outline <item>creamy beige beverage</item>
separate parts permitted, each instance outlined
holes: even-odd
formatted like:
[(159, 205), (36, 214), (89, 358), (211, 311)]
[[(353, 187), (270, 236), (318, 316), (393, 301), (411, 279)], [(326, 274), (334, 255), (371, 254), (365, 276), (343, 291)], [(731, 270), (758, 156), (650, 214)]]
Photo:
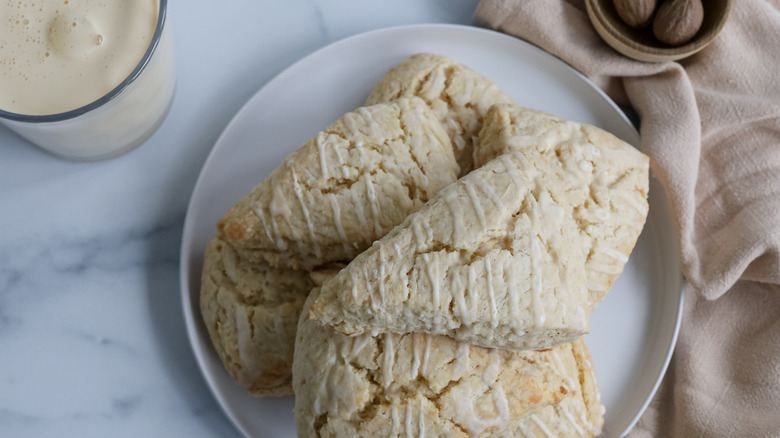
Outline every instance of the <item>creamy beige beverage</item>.
[(43, 149), (64, 158), (83, 161), (107, 159), (122, 154), (145, 142), (163, 122), (172, 104), (176, 81), (172, 34), (166, 22), (167, 0), (0, 0), (0, 122)]
[(121, 83), (137, 65), (148, 48), (156, 27), (158, 15), (158, 0), (0, 0), (0, 75), (0, 108), (9, 112), (34, 115), (55, 114), (75, 109), (95, 101)]

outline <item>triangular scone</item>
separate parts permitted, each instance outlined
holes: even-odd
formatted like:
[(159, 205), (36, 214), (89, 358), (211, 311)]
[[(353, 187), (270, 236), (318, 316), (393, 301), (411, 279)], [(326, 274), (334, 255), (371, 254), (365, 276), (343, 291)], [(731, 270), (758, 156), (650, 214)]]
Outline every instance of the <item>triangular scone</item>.
[(249, 263), (240, 259), (230, 245), (215, 238), (206, 247), (202, 277), (200, 303), (202, 317), (213, 344), (227, 371), (237, 383), (256, 395), (292, 395), (292, 380), (291, 369), (295, 336), (299, 316), (305, 299), (314, 284), (306, 271), (276, 268), (271, 267), (264, 263)]
[(510, 153), (490, 162), (442, 190), (435, 198), (355, 259), (334, 277), (324, 283), (320, 297), (311, 309), (310, 315), (347, 336), (371, 331), (400, 333), (417, 332), (449, 336), (457, 340), (487, 347), (519, 349), (541, 349), (573, 341), (588, 330), (588, 305), (584, 274), (584, 255), (575, 223), (565, 212), (566, 195), (551, 197), (551, 189), (558, 183), (548, 168), (551, 162), (540, 157)]
[(514, 103), (514, 101), (489, 79), (446, 56), (424, 53), (411, 56), (389, 71), (376, 86), (367, 100), (368, 105), (391, 101), (400, 97), (417, 96), (425, 100), (442, 122), (455, 147), (455, 156), (460, 168), (460, 175), (464, 175), (473, 169), (473, 146), (481, 128), (482, 120), (491, 105), (501, 103)]
[(649, 159), (635, 148), (609, 133), (594, 126), (565, 120), (543, 112), (512, 105), (496, 105), (487, 114), (475, 155), (478, 166), (508, 152), (514, 151), (529, 155), (541, 155), (555, 163), (552, 168), (559, 183), (550, 187), (551, 194), (565, 193), (571, 203), (566, 213), (574, 217), (584, 242), (587, 258), (585, 267), (592, 308), (598, 304), (622, 271), (644, 225), (648, 211)]
[(546, 438), (551, 437), (594, 437), (600, 434), (603, 426), (604, 418), (604, 407), (600, 401), (600, 393), (597, 385), (592, 361), (584, 339), (580, 338), (575, 342), (558, 348), (554, 360), (559, 365), (559, 371), (566, 376), (564, 388), (566, 394), (560, 403), (543, 407), (526, 418), (518, 428), (520, 433), (510, 434), (499, 434), (495, 436), (510, 438), (516, 436)]
[(421, 99), (413, 98), (358, 109), (345, 115), (285, 159), (271, 175), (231, 208), (218, 223), (219, 238), (231, 244), (242, 257), (249, 261), (265, 262), (273, 266), (300, 269), (310, 269), (332, 261), (348, 261), (422, 205), (442, 188), (456, 179), (456, 165), (449, 139), (438, 121)]
[[(566, 345), (544, 352), (488, 349), (459, 343), (447, 337), (421, 334), (383, 334), (373, 337), (368, 334), (347, 338), (301, 315), (295, 349), (293, 383), (296, 396), (294, 412), (298, 435), (302, 437), (395, 437), (420, 436), (485, 437), (503, 433), (507, 436), (517, 436), (526, 419), (535, 412), (543, 412), (543, 407), (555, 405), (565, 398), (570, 384), (575, 385), (576, 369), (563, 369), (570, 364), (571, 349)], [(307, 306), (316, 298), (318, 292), (316, 288), (307, 300)]]

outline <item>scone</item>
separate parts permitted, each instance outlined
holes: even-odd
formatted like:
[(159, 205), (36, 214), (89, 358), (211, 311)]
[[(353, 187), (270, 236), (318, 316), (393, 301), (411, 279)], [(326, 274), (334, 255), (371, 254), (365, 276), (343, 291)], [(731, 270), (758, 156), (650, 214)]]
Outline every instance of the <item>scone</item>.
[(456, 178), (456, 165), (448, 139), (435, 118), (419, 99), (402, 99), (397, 102), (360, 109), (343, 117), (284, 161), (281, 167), (230, 210), (221, 221), (220, 237), (209, 245), (206, 250), (201, 293), (202, 314), (214, 345), (229, 373), (238, 383), (257, 395), (291, 395), (292, 354), (298, 317), (303, 301), (313, 286), (309, 271), (288, 266), (329, 267), (341, 259), (347, 261), (422, 205), (442, 187)]
[(458, 177), (450, 140), (423, 100), (412, 98), (361, 108), (345, 115), (287, 157), (271, 175), (231, 208), (218, 223), (218, 238), (232, 245), (242, 258), (248, 261), (267, 263), (272, 266), (308, 270), (333, 261), (349, 261), (400, 222), (412, 211), (417, 209), (442, 188)]
[(201, 313), (214, 347), (228, 372), (238, 384), (257, 395), (285, 395), (292, 394), (291, 368), (295, 335), (299, 316), (305, 299), (314, 284), (306, 271), (270, 267), (264, 263), (250, 263), (240, 258), (230, 245), (214, 238), (206, 247), (202, 277), (200, 303)]
[(311, 308), (310, 315), (346, 336), (374, 331), (400, 333), (419, 332), (449, 336), (456, 340), (486, 347), (518, 349), (540, 349), (571, 342), (588, 330), (588, 298), (583, 267), (585, 258), (574, 219), (565, 213), (568, 202), (565, 194), (556, 189), (559, 183), (550, 167), (553, 163), (542, 156), (507, 153), (475, 170), (441, 191), (435, 198), (350, 263), (334, 277), (324, 283), (319, 298)]
[(603, 426), (605, 409), (600, 400), (600, 394), (596, 381), (595, 373), (592, 361), (584, 339), (580, 338), (576, 341), (561, 348), (555, 355), (554, 361), (559, 366), (558, 371), (566, 376), (566, 380), (564, 388), (566, 393), (560, 403), (543, 407), (527, 417), (518, 429), (520, 433), (503, 433), (495, 436), (508, 438), (517, 436), (545, 438), (554, 437), (594, 437), (600, 434)]
[(368, 105), (391, 101), (401, 97), (416, 96), (422, 98), (439, 118), (451, 139), (455, 148), (455, 156), (460, 168), (460, 176), (465, 175), (474, 168), (473, 157), (473, 148), (480, 131), (483, 117), (493, 104), (515, 102), (496, 86), (491, 80), (446, 56), (424, 53), (411, 56), (389, 71), (376, 86), (367, 100)]
[(543, 112), (512, 105), (496, 105), (487, 113), (475, 156), (478, 166), (508, 152), (514, 151), (529, 155), (540, 155), (553, 162), (551, 177), (556, 178), (560, 183), (549, 187), (554, 198), (565, 193), (571, 203), (566, 214), (575, 218), (587, 256), (585, 267), (592, 308), (598, 304), (622, 271), (644, 225), (648, 211), (649, 159), (633, 147), (607, 132), (596, 127), (565, 120)]
[[(575, 419), (585, 418), (595, 429), (601, 423), (576, 399), (561, 408), (556, 407), (569, 397), (580, 397), (586, 389), (579, 384), (584, 373), (586, 379), (593, 375), (590, 362), (579, 362), (574, 352), (581, 344), (569, 344), (542, 352), (487, 349), (456, 342), (448, 337), (413, 334), (344, 337), (307, 318), (304, 311), (299, 324), (294, 363), (293, 383), (296, 395), (294, 414), (299, 437), (371, 437), (450, 436), (455, 437), (518, 436), (525, 430), (532, 432), (535, 424), (542, 424), (549, 430), (559, 430), (555, 423), (567, 421), (566, 411)], [(595, 385), (586, 387), (591, 400), (595, 389)], [(318, 292), (316, 288), (306, 303), (314, 301)]]

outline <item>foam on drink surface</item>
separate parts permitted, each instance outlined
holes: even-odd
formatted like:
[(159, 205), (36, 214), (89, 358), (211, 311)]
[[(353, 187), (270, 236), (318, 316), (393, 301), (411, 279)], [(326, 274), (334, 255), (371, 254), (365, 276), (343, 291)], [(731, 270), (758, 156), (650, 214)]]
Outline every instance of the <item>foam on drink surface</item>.
[(152, 39), (158, 19), (158, 0), (0, 0), (0, 109), (15, 113), (33, 115), (57, 114), (84, 106), (102, 97), (122, 82), (140, 62)]

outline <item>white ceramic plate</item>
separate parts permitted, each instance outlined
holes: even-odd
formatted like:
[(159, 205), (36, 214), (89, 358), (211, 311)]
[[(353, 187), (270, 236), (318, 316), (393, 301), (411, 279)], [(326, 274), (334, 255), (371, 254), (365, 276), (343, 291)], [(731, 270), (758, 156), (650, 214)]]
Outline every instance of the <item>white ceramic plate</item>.
[[(518, 39), (479, 28), (448, 25), (420, 25), (379, 30), (347, 38), (311, 54), (278, 75), (249, 100), (223, 132), (202, 169), (187, 212), (183, 236), (180, 273), (185, 321), (194, 352), (211, 390), (236, 427), (248, 437), (295, 437), (291, 398), (255, 398), (233, 383), (215, 354), (200, 316), (198, 302), (203, 249), (215, 233), (215, 224), (225, 211), (269, 174), (292, 151), (343, 114), (360, 106), (385, 71), (417, 51), (446, 54), (491, 78), (521, 105), (547, 111), (566, 118), (599, 126), (638, 146), (638, 134), (616, 105), (586, 79), (555, 57)], [(604, 437), (618, 437), (628, 432), (650, 400), (665, 371), (676, 340), (682, 307), (681, 280), (674, 236), (662, 187), (654, 179), (651, 183), (649, 219), (626, 268), (603, 303), (591, 317), (591, 333), (587, 336), (606, 410)]]

